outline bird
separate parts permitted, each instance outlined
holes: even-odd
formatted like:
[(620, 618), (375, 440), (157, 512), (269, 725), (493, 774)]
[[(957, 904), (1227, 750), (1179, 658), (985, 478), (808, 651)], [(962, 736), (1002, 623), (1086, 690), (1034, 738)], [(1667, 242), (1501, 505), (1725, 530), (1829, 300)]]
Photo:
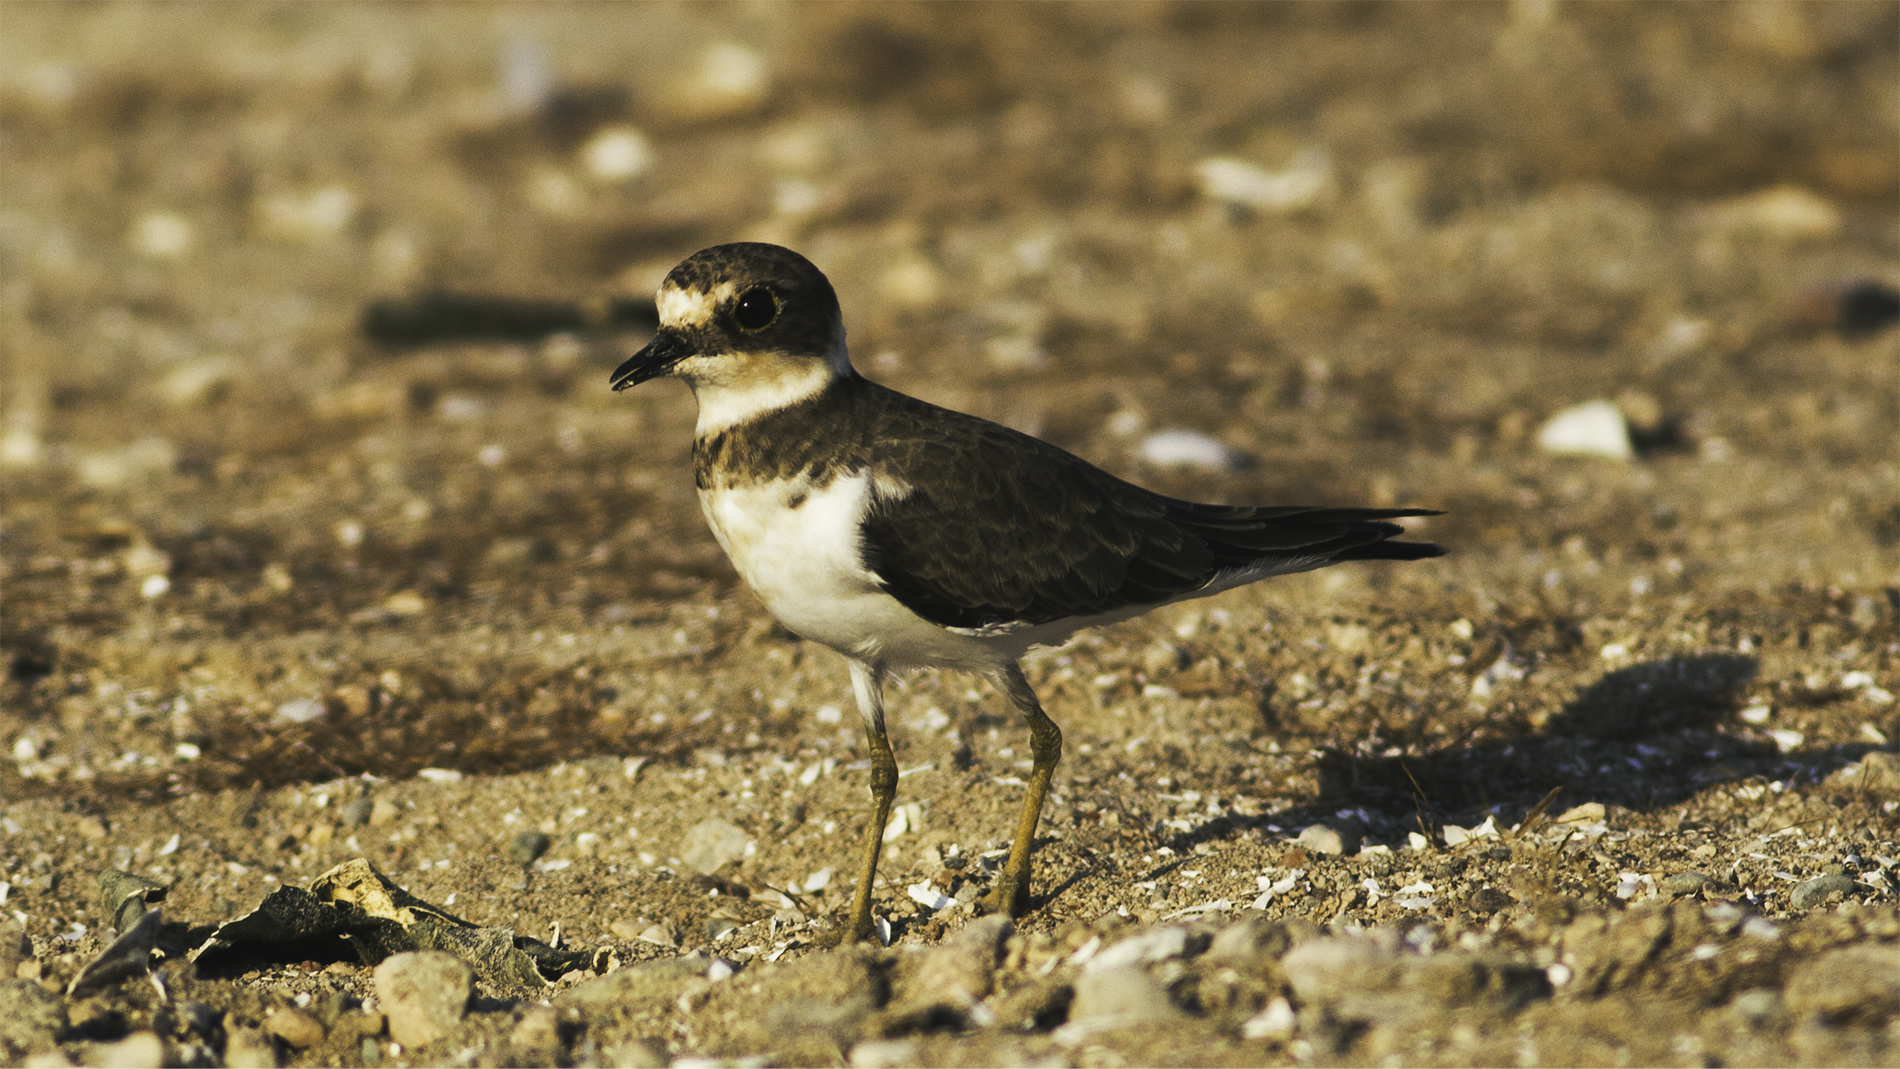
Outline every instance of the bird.
[(1031, 848), (1062, 747), (1062, 731), (1044, 711), (1019, 662), (1032, 647), (1060, 645), (1076, 632), (1274, 576), (1350, 561), (1424, 559), (1444, 553), (1436, 544), (1401, 540), (1400, 518), (1439, 514), (1430, 509), (1216, 505), (1171, 498), (1123, 480), (1050, 443), (978, 417), (936, 406), (873, 382), (852, 367), (840, 303), (828, 278), (804, 256), (779, 245), (744, 241), (705, 248), (673, 267), (656, 292), (659, 327), (648, 343), (610, 373), (615, 392), (661, 377), (682, 378), (698, 402), (692, 464), (699, 503), (714, 536), (745, 583), (788, 631), (844, 655), (869, 752), (871, 805), (857, 862), (857, 880), (840, 939), (863, 942), (873, 933), (872, 892), (885, 829), (899, 775), (884, 721), (884, 684), (892, 674), (922, 668), (961, 670), (987, 678), (1028, 723), (1033, 762), (1009, 852), (993, 886), (977, 900), (978, 910), (1020, 916), (1031, 907)]

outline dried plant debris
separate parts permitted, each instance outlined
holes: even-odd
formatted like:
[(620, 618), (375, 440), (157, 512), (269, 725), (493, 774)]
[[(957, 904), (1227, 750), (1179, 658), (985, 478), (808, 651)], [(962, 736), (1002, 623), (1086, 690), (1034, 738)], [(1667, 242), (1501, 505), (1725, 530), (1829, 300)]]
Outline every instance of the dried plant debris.
[(202, 967), (214, 967), (221, 957), (273, 960), (303, 959), (324, 944), (346, 947), (360, 963), (371, 966), (395, 954), (423, 950), (447, 951), (469, 962), (486, 982), (506, 987), (537, 988), (575, 969), (598, 971), (609, 958), (602, 953), (557, 948), (506, 929), (481, 927), (407, 893), (360, 857), (325, 872), (305, 888), (286, 886), (271, 892), (254, 911), (218, 925), (189, 956)]

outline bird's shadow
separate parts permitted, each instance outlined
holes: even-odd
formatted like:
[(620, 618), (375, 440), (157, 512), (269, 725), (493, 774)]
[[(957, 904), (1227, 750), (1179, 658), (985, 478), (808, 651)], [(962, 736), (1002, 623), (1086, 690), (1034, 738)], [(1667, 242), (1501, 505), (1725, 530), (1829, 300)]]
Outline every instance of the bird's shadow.
[(1747, 686), (1759, 669), (1755, 658), (1729, 653), (1705, 653), (1647, 661), (1609, 672), (1576, 695), (1540, 729), (1476, 743), (1460, 741), (1423, 753), (1376, 757), (1332, 747), (1318, 751), (1318, 790), (1314, 802), (1252, 821), (1230, 817), (1177, 837), (1176, 850), (1232, 833), (1236, 824), (1299, 826), (1330, 819), (1346, 809), (1373, 815), (1369, 832), (1390, 835), (1449, 822), (1479, 822), (1487, 812), (1512, 821), (1557, 790), (1556, 810), (1589, 800), (1644, 813), (1669, 808), (1714, 785), (1753, 778), (1816, 781), (1860, 758), (1872, 745), (1850, 744), (1785, 753), (1773, 742), (1735, 729)]

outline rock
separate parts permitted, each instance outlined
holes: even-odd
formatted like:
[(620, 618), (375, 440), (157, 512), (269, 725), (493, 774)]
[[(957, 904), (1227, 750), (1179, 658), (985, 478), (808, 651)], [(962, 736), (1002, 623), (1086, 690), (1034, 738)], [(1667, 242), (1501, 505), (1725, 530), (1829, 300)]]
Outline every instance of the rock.
[(1829, 873), (1800, 882), (1794, 888), (1791, 894), (1791, 907), (1796, 910), (1806, 910), (1821, 906), (1833, 897), (1853, 895), (1857, 889), (1855, 881), (1845, 875)]
[(326, 1033), (324, 1025), (314, 1017), (297, 1009), (282, 1007), (271, 1012), (263, 1021), (262, 1030), (266, 1035), (274, 1036), (293, 1048), (302, 1049), (314, 1046), (322, 1041)]
[(664, 1044), (651, 1039), (637, 1039), (607, 1047), (604, 1052), (605, 1060), (600, 1064), (617, 1069), (663, 1069), (670, 1064)]
[(1784, 1000), (1780, 992), (1769, 988), (1753, 988), (1737, 995), (1729, 1004), (1730, 1010), (1754, 1026), (1778, 1026), (1785, 1023), (1786, 1014)]
[(1091, 1028), (1119, 1027), (1130, 1024), (1170, 1021), (1185, 1016), (1169, 999), (1167, 991), (1140, 966), (1130, 964), (1084, 972), (1076, 979), (1070, 1013), (1070, 1022)]
[(30, 980), (8, 977), (0, 977), (0, 1062), (17, 1063), (24, 1055), (54, 1048), (56, 1037), (68, 1027), (68, 1016), (63, 999)]
[(1691, 870), (1666, 876), (1660, 885), (1660, 890), (1667, 896), (1678, 897), (1697, 894), (1712, 883), (1711, 878), (1702, 872)]
[(1297, 1016), (1290, 1003), (1283, 997), (1276, 996), (1255, 1016), (1242, 1025), (1242, 1038), (1259, 1041), (1282, 1042), (1291, 1038), (1297, 1025)]
[(347, 828), (368, 824), (374, 809), (373, 800), (367, 797), (359, 797), (340, 807), (338, 815), (340, 822)]
[(1537, 444), (1544, 452), (1561, 455), (1586, 455), (1626, 461), (1634, 456), (1627, 420), (1619, 406), (1608, 400), (1595, 400), (1570, 407), (1555, 414), (1540, 427), (1536, 435)]
[(1197, 162), (1193, 170), (1202, 194), (1212, 200), (1235, 207), (1276, 212), (1292, 212), (1312, 207), (1331, 197), (1335, 188), (1330, 160), (1323, 150), (1311, 148), (1300, 151), (1286, 168), (1269, 170), (1247, 160), (1231, 157), (1210, 157)]
[(1222, 443), (1204, 434), (1190, 430), (1174, 429), (1158, 432), (1144, 439), (1140, 447), (1141, 459), (1156, 466), (1191, 468), (1206, 471), (1230, 471), (1242, 466), (1237, 455)]
[(1795, 968), (1783, 992), (1788, 1010), (1796, 1017), (1817, 1017), (1830, 1028), (1856, 1024), (1876, 1028), (1900, 1014), (1900, 944), (1860, 944), (1830, 951)]
[(1110, 970), (1125, 966), (1149, 963), (1184, 956), (1189, 952), (1189, 928), (1176, 924), (1150, 929), (1113, 944), (1089, 960), (1084, 967), (1085, 972)]
[(1827, 240), (1839, 235), (1843, 225), (1842, 212), (1830, 200), (1800, 186), (1784, 184), (1755, 193), (1734, 197), (1717, 203), (1709, 209), (1710, 218), (1721, 228), (1736, 233), (1750, 233), (1787, 240)]
[(1291, 936), (1285, 925), (1260, 917), (1248, 917), (1227, 926), (1216, 935), (1207, 952), (1208, 961), (1256, 971), (1285, 954), (1292, 945)]
[(88, 1050), (84, 1064), (114, 1069), (163, 1069), (167, 1062), (165, 1041), (153, 1031), (134, 1031), (117, 1042), (99, 1044)]
[(396, 804), (385, 798), (377, 798), (372, 805), (368, 817), (368, 823), (373, 826), (385, 826), (395, 822), (401, 815), (402, 811)]
[(33, 947), (22, 923), (16, 918), (8, 916), (0, 924), (0, 979), (13, 978), (20, 963), (33, 957)]
[(853, 1069), (893, 1069), (918, 1064), (918, 1042), (911, 1039), (886, 1039), (860, 1042), (851, 1048), (848, 1063)]
[(719, 818), (708, 818), (693, 826), (688, 833), (682, 846), (680, 856), (683, 862), (694, 870), (710, 875), (729, 863), (745, 856), (751, 841), (744, 831)]
[(1355, 829), (1323, 823), (1312, 825), (1303, 830), (1296, 840), (1297, 844), (1314, 853), (1335, 856), (1358, 852), (1359, 837)]
[(440, 951), (397, 953), (376, 967), (373, 978), (378, 1000), (388, 1019), (390, 1037), (407, 1048), (425, 1046), (449, 1034), (465, 1015), (473, 990), (474, 973), (469, 965), (453, 955)]
[(1013, 927), (1008, 918), (1000, 915), (989, 915), (973, 921), (949, 940), (924, 952), (914, 972), (904, 987), (901, 1000), (902, 1008), (914, 1011), (942, 1007), (964, 1011), (990, 994), (998, 961)]
[(515, 863), (524, 865), (531, 864), (545, 854), (552, 844), (551, 836), (537, 830), (520, 832), (509, 841), (508, 858)]
[(707, 986), (706, 976), (712, 960), (702, 953), (682, 957), (657, 959), (628, 966), (579, 985), (560, 995), (556, 1006), (577, 1009), (585, 1017), (601, 1016), (618, 1009), (636, 1011), (643, 1007), (671, 1006), (683, 995)]
[(1396, 934), (1383, 928), (1366, 935), (1349, 937), (1337, 936), (1313, 940), (1294, 947), (1281, 960), (1282, 967), (1301, 1003), (1336, 1001), (1354, 988), (1370, 986), (1387, 986), (1398, 965)]
[(562, 1045), (560, 1030), (560, 1012), (551, 1006), (530, 1006), (509, 1034), (509, 1045), (526, 1060), (552, 1064), (558, 1059)]
[(1509, 893), (1497, 888), (1486, 886), (1473, 890), (1465, 897), (1464, 904), (1466, 909), (1475, 914), (1486, 916), (1508, 908), (1515, 904), (1515, 900)]
[(278, 1063), (275, 1050), (269, 1039), (258, 1029), (235, 1026), (227, 1019), (227, 1026), (224, 1059), (225, 1069), (277, 1069)]

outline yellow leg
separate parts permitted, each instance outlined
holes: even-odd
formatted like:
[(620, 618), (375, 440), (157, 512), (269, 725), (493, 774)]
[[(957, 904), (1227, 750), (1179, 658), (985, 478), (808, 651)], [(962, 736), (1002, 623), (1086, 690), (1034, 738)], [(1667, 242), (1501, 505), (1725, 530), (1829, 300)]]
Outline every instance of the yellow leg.
[(1011, 665), (993, 679), (1023, 714), (1030, 728), (1033, 764), (1014, 841), (1004, 867), (995, 886), (978, 903), (984, 912), (1003, 912), (1012, 917), (1022, 916), (1029, 908), (1031, 878), (1030, 855), (1041, 809), (1062, 751), (1062, 734), (1059, 728), (1043, 711), (1035, 694), (1017, 665)]
[(873, 934), (871, 901), (884, 830), (893, 804), (898, 778), (898, 771), (884, 725), (882, 692), (883, 668), (852, 660), (850, 664), (853, 686), (864, 723), (867, 746), (872, 763), (871, 774), (872, 811), (865, 829), (857, 882), (843, 940), (849, 942), (864, 941)]

